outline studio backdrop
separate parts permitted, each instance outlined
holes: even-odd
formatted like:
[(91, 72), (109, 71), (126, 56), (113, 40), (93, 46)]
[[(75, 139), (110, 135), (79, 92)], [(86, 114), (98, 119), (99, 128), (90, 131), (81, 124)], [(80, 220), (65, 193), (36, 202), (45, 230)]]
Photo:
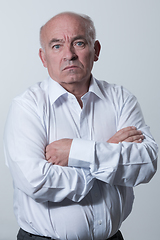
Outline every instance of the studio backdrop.
[[(59, 1), (51, 0), (29, 0), (25, 1), (17, 0), (7, 0), (5, 1), (0, 1), (0, 59), (0, 104), (1, 108), (0, 119), (0, 193), (0, 240), (16, 240), (16, 235), (19, 227), (16, 222), (13, 211), (13, 199), (12, 180), (8, 169), (5, 165), (3, 149), (3, 131), (9, 107), (12, 99), (34, 83), (44, 80), (49, 75), (38, 57), (39, 43), (39, 30), (41, 26), (54, 15), (63, 11), (73, 11), (89, 15), (94, 21), (97, 32), (97, 38), (100, 42), (102, 46), (99, 61), (94, 64), (93, 75), (98, 79), (124, 86), (137, 97), (142, 109), (147, 125), (149, 125), (152, 133), (158, 144), (160, 145), (160, 0), (83, 0), (79, 1), (69, 0), (63, 0)], [(135, 188), (135, 203), (131, 214), (121, 227), (125, 240), (149, 240), (159, 239), (160, 215), (160, 189), (159, 185), (160, 181), (160, 173), (159, 170), (149, 184), (142, 185)]]

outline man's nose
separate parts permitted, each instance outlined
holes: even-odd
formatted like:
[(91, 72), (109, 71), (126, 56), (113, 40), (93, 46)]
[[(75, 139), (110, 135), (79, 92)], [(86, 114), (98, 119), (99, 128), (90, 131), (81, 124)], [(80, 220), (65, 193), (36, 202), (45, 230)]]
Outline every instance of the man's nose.
[(75, 60), (78, 58), (78, 57), (73, 46), (66, 46), (64, 50), (64, 60), (70, 60), (68, 61)]

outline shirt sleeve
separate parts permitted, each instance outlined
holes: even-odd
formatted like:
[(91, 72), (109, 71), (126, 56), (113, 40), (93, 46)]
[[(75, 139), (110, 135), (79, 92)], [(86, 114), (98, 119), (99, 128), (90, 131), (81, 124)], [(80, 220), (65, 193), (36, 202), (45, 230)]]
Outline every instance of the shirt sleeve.
[(7, 165), (8, 165), (13, 178), (14, 186), (22, 191), (30, 197), (39, 202), (44, 202), (48, 201), (55, 202), (61, 202), (65, 197), (77, 202), (84, 198), (93, 186), (94, 178), (88, 169), (71, 167), (63, 167), (49, 163), (45, 159), (45, 148), (47, 144), (47, 138), (45, 130), (36, 111), (36, 108), (33, 103), (14, 100), (11, 106), (7, 120), (4, 135), (4, 147)]
[[(121, 108), (120, 115), (117, 127), (117, 131), (125, 127), (130, 126), (134, 126), (141, 130), (145, 138), (142, 143), (134, 143), (122, 142), (118, 144), (104, 142), (100, 142), (92, 141), (81, 139), (74, 139), (72, 143), (69, 159), (69, 165), (72, 166), (88, 168), (90, 169), (91, 173), (95, 178), (110, 184), (113, 185), (118, 185), (132, 187), (137, 185), (141, 183), (146, 183), (152, 178), (156, 171), (157, 167), (157, 156), (158, 148), (150, 132), (149, 127), (145, 124), (141, 110), (136, 98), (133, 96), (131, 96), (126, 99)], [(90, 154), (86, 154), (87, 151)]]

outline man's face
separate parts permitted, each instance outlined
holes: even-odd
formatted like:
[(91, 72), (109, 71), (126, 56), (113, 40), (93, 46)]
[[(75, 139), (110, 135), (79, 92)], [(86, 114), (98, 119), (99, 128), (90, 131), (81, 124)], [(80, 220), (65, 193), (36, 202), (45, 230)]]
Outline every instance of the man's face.
[(49, 74), (51, 78), (59, 83), (63, 86), (67, 84), (86, 82), (89, 81), (94, 60), (96, 61), (94, 45), (90, 43), (86, 30), (84, 26), (84, 22), (78, 18), (74, 16), (67, 15), (63, 15), (54, 19), (47, 23), (43, 30), (43, 40), (44, 50), (40, 49), (40, 56), (44, 66), (48, 69)]

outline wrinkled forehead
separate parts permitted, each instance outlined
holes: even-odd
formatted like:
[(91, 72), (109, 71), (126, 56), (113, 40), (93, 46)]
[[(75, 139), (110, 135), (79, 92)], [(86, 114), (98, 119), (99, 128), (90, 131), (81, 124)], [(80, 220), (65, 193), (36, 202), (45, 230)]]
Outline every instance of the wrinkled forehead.
[(52, 38), (60, 38), (60, 39), (64, 37), (71, 38), (79, 35), (83, 36), (89, 41), (88, 31), (87, 29), (87, 25), (84, 19), (79, 16), (65, 15), (61, 15), (53, 18), (45, 24), (42, 30), (41, 37), (43, 38), (43, 42), (46, 43)]

